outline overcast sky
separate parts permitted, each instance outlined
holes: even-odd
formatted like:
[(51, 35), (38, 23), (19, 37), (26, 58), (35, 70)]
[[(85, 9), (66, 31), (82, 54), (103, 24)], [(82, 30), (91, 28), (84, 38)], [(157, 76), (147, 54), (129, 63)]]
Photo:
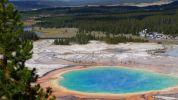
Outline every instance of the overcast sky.
[(9, 0), (12, 1), (86, 1), (84, 0)]

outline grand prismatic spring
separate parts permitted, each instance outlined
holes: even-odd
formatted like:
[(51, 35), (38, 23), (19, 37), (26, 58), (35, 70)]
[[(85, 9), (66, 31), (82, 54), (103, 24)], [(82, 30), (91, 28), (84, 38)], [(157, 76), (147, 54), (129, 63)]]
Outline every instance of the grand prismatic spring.
[(119, 94), (134, 93), (152, 91), (166, 89), (166, 88), (173, 87), (178, 85), (178, 78), (172, 76), (161, 74), (151, 72), (142, 70), (135, 70), (127, 68), (118, 67), (108, 66), (104, 66), (102, 67), (97, 67), (79, 70), (70, 71), (63, 74), (62, 73), (63, 80), (62, 78), (59, 82), (59, 86), (60, 85), (67, 89), (80, 92), (89, 93), (100, 93)]

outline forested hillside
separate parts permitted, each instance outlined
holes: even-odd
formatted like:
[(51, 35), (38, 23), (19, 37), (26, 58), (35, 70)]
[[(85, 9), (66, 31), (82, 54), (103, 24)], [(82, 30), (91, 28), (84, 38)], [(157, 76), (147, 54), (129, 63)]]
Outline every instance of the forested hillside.
[(38, 19), (42, 22), (36, 24), (37, 26), (46, 27), (55, 27), (59, 28), (64, 27), (74, 27), (78, 28), (82, 31), (90, 31), (88, 32), (95, 31), (101, 31), (106, 33), (119, 34), (136, 34), (144, 29), (148, 29), (150, 31), (158, 32), (166, 34), (174, 35), (178, 34), (178, 14), (176, 9), (175, 11), (163, 12), (151, 12), (147, 13), (143, 12), (139, 12), (123, 14), (110, 14), (100, 15), (76, 16), (69, 16), (51, 17), (47, 17)]
[[(80, 31), (90, 32), (93, 31), (100, 31), (104, 33), (105, 34), (132, 34), (136, 35), (136, 34), (144, 29), (148, 29), (148, 31), (157, 32), (165, 34), (174, 35), (178, 35), (178, 3), (176, 0), (176, 2), (166, 5), (158, 6), (142, 7), (144, 8), (126, 6), (106, 7), (107, 6), (93, 7), (89, 7), (69, 8), (70, 7), (62, 8), (56, 8), (44, 9), (36, 11), (27, 12), (23, 13), (25, 15), (23, 16), (33, 15), (38, 16), (38, 20), (38, 23), (34, 26), (47, 27), (54, 27), (58, 28), (65, 27), (70, 27), (79, 28)], [(37, 15), (42, 15), (41, 17)]]

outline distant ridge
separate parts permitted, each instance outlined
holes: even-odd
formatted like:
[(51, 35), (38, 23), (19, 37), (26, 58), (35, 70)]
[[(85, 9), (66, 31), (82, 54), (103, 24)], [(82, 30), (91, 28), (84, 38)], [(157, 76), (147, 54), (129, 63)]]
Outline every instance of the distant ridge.
[[(114, 5), (111, 3), (103, 2), (103, 4), (97, 5), (97, 3), (95, 4), (90, 3), (86, 5), (81, 4), (83, 3), (75, 2), (70, 2), (70, 3), (62, 1), (11, 1), (15, 6), (18, 10), (37, 10), (47, 8), (51, 8), (66, 7), (97, 7), (104, 6), (108, 7), (109, 5), (109, 7), (124, 6), (128, 7), (129, 6), (134, 6), (133, 2), (131, 5), (131, 3), (127, 5), (128, 4), (114, 4)], [(166, 5), (173, 4), (175, 7), (175, 2), (177, 2), (177, 0), (172, 1), (172, 0), (169, 1), (171, 2), (164, 2), (167, 3), (162, 5)], [(103, 0), (106, 1), (108, 0)], [(169, 0), (165, 0), (167, 1)]]
[(134, 11), (162, 11), (169, 10), (173, 11), (174, 9), (178, 9), (178, 1), (174, 1), (176, 2), (173, 2), (169, 4), (160, 5), (152, 6), (141, 7), (133, 6), (119, 6), (121, 5), (117, 6), (101, 6), (103, 5), (97, 6), (89, 6), (73, 7), (61, 7), (51, 8), (47, 8), (39, 9), (38, 11), (46, 13), (44, 12), (48, 11), (52, 11), (58, 13), (61, 11), (64, 11), (65, 14), (77, 14), (81, 13), (79, 14), (91, 13), (89, 14), (95, 13), (93, 14), (98, 13), (98, 14), (109, 13), (120, 13)]

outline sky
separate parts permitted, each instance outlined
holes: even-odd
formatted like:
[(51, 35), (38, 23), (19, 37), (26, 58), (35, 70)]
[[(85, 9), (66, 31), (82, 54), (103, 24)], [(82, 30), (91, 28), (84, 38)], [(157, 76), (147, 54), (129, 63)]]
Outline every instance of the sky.
[[(88, 0), (10, 0), (10, 1), (88, 1)], [(116, 1), (159, 1), (159, 0), (116, 0)], [(107, 0), (107, 1), (112, 1), (112, 0)], [(93, 0), (93, 1), (95, 1)], [(90, 1), (90, 0), (89, 1)], [(101, 0), (102, 1), (102, 0)]]
[(9, 0), (12, 1), (86, 1), (84, 0)]

